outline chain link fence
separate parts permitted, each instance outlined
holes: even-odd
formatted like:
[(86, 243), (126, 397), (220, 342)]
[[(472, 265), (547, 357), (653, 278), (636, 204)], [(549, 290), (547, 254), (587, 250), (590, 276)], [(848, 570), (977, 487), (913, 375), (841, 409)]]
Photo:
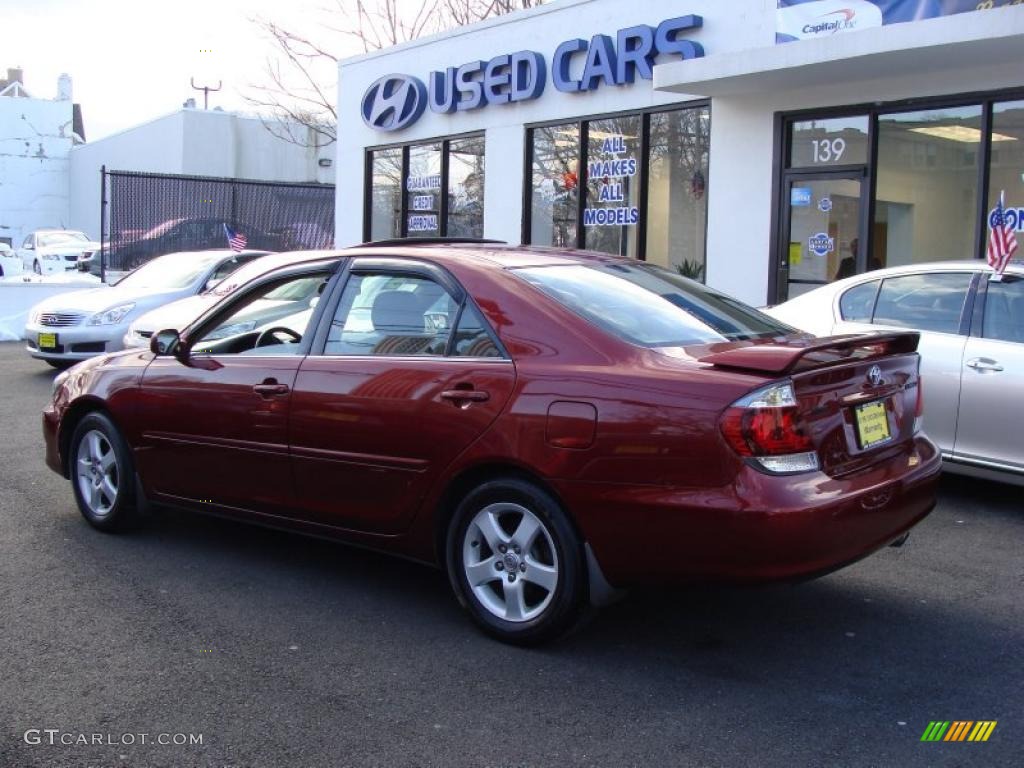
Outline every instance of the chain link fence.
[(107, 171), (103, 169), (102, 255), (95, 272), (132, 270), (155, 257), (174, 252), (228, 247), (225, 225), (246, 238), (248, 248), (275, 251), (326, 248), (334, 246), (334, 185), (274, 182), (120, 171)]

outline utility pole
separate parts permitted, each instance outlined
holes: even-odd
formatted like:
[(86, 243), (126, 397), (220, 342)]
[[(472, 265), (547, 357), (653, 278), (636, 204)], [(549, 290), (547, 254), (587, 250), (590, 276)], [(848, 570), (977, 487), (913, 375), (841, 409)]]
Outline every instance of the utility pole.
[(198, 86), (195, 84), (194, 77), (190, 78), (190, 83), (193, 90), (200, 90), (204, 92), (204, 110), (208, 110), (208, 96), (210, 92), (216, 92), (222, 89), (222, 81), (218, 81), (217, 87), (205, 86)]

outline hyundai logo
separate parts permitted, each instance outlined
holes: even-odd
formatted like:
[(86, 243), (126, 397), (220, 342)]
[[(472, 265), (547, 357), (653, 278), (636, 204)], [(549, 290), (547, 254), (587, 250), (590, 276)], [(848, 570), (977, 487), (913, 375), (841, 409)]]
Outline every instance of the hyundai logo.
[(361, 105), (361, 114), (366, 125), (375, 130), (390, 131), (400, 130), (410, 125), (420, 118), (427, 104), (427, 91), (425, 85), (415, 77), (393, 74), (378, 79), (365, 92)]
[(877, 387), (883, 383), (882, 373), (880, 367), (877, 365), (873, 365), (869, 370), (867, 378), (869, 382), (873, 387)]

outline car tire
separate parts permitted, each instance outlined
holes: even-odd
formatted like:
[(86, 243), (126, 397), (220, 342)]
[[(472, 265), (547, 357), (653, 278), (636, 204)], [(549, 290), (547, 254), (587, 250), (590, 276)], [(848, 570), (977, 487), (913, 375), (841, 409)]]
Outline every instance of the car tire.
[(137, 522), (135, 491), (135, 475), (131, 452), (119, 431), (108, 416), (98, 411), (85, 416), (76, 426), (69, 445), (69, 473), (78, 507), (88, 523), (98, 530), (110, 532), (128, 529)]
[(586, 570), (582, 544), (566, 513), (552, 496), (531, 482), (516, 478), (500, 478), (483, 483), (467, 494), (458, 507), (448, 528), (446, 559), (449, 578), (457, 598), (484, 632), (505, 643), (528, 646), (555, 639), (573, 628), (583, 614), (586, 600)]
[(37, 275), (42, 275), (42, 271), (40, 263), (37, 259), (33, 261), (33, 272)]

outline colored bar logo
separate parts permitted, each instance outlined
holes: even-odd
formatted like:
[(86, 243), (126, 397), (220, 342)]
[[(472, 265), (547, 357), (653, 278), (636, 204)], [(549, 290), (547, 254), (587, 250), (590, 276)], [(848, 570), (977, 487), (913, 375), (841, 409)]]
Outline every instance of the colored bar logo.
[(922, 742), (935, 742), (939, 741), (956, 742), (968, 741), (973, 742), (980, 742), (987, 741), (997, 725), (997, 721), (931, 721), (920, 738)]

